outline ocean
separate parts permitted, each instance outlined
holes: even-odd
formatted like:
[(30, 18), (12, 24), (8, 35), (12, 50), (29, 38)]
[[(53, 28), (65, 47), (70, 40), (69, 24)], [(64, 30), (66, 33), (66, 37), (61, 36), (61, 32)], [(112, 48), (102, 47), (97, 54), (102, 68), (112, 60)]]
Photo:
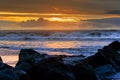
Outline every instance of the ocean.
[[(58, 31), (52, 30), (54, 31), (50, 31), (30, 30), (32, 31), (17, 30), (13, 31), (1, 30), (0, 33), (0, 55), (5, 63), (6, 63), (12, 66), (16, 66), (15, 65), (18, 60), (18, 56), (20, 52), (21, 49), (33, 49), (37, 51), (42, 54), (57, 55), (82, 55), (87, 57), (93, 55), (100, 49), (107, 45), (116, 40), (120, 41), (120, 30), (84, 30), (64, 31)], [(111, 76), (111, 80), (119, 80), (120, 78), (120, 73), (114, 74), (116, 75)]]
[(31, 48), (41, 53), (45, 53), (51, 55), (80, 55), (89, 56), (94, 55), (97, 51), (97, 50), (102, 48), (107, 45), (113, 41), (117, 40), (120, 41), (120, 31), (118, 30), (86, 30), (64, 31), (54, 31), (56, 30), (50, 31), (46, 31), (34, 30), (28, 31), (20, 30), (12, 31), (2, 30), (4, 31), (0, 31), (0, 55), (5, 63), (10, 64), (8, 65), (14, 66), (18, 60), (18, 56), (20, 52), (21, 49), (27, 49)]

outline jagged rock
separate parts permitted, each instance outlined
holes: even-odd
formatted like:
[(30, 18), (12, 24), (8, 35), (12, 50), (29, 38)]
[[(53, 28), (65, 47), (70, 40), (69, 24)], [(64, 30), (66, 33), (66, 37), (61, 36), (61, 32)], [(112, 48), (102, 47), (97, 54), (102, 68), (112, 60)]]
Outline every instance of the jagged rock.
[(120, 45), (119, 41), (114, 41), (108, 45), (110, 47), (116, 50), (116, 51), (120, 50)]
[(95, 71), (96, 75), (99, 80), (111, 80), (110, 77), (111, 76), (116, 73), (117, 73), (117, 72), (112, 65), (108, 64), (106, 65), (100, 66), (95, 69)]
[(99, 49), (97, 53), (96, 54), (85, 59), (84, 61), (91, 65), (91, 66), (95, 68), (103, 65), (110, 64), (115, 68), (118, 67), (115, 65), (120, 64), (120, 54), (117, 52), (120, 48), (120, 43), (117, 41), (115, 41), (113, 42), (107, 46), (106, 45), (103, 49)]
[(113, 42), (107, 46), (103, 47), (103, 49), (99, 49), (98, 51), (95, 55), (91, 56), (90, 56), (87, 58), (81, 61), (83, 61), (83, 62), (88, 64), (94, 68), (95, 72), (95, 74), (96, 74), (98, 79), (103, 80), (108, 80), (107, 77), (104, 76), (108, 76), (113, 74), (119, 71), (120, 71), (120, 53), (119, 55), (118, 51), (120, 48), (120, 43), (117, 41), (115, 41)]
[(19, 56), (19, 59), (17, 64), (15, 65), (19, 65), (21, 62), (31, 59), (35, 59), (38, 60), (35, 58), (39, 58), (40, 59), (45, 57), (46, 55), (45, 54), (41, 54), (32, 49), (21, 49)]
[(45, 59), (41, 61), (33, 67), (28, 71), (28, 75), (30, 76), (32, 80), (75, 80), (75, 78), (72, 72), (69, 68), (69, 67), (64, 64), (63, 63), (62, 59), (60, 58), (54, 58), (56, 57), (52, 58)]
[(4, 70), (0, 70), (0, 80), (30, 80), (30, 78), (26, 75), (28, 74), (26, 74), (22, 71), (21, 70), (17, 70), (17, 71), (13, 69), (6, 69)]
[(81, 61), (78, 65), (77, 63), (75, 66), (74, 65), (72, 69), (74, 74), (76, 78), (76, 80), (97, 80), (96, 75), (94, 71), (93, 67), (86, 63)]
[(13, 67), (12, 67), (4, 63), (3, 62), (0, 56), (0, 80), (97, 80), (97, 78), (100, 80), (108, 80), (108, 78), (106, 76), (112, 75), (110, 74), (115, 73), (120, 70), (120, 55), (118, 52), (118, 51), (120, 48), (120, 43), (117, 41), (115, 41), (113, 42), (107, 46), (106, 45), (103, 49), (99, 49), (97, 53), (94, 55), (81, 60), (81, 59), (78, 61), (73, 65), (65, 64), (65, 61), (63, 61), (63, 58), (66, 58), (66, 56), (49, 56), (45, 54), (41, 54), (37, 52), (32, 49), (22, 49), (20, 52), (19, 56), (19, 60), (14, 69)]
[(15, 67), (15, 68), (20, 70), (27, 71), (35, 64), (41, 60), (45, 58), (46, 58), (47, 54), (41, 54), (37, 52), (32, 49), (21, 49), (19, 56), (19, 58), (18, 62)]
[(12, 69), (7, 69), (5, 70), (1, 70), (0, 73), (0, 80), (19, 80), (14, 73)]
[(20, 79), (18, 80), (32, 80), (30, 78), (25, 71), (21, 70), (14, 70), (15, 75)]
[[(82, 60), (74, 66), (73, 67), (73, 72), (77, 80), (97, 80), (99, 74), (101, 74), (99, 77), (102, 75), (102, 76), (105, 75), (107, 74), (105, 73), (110, 73), (112, 74), (116, 72), (114, 71), (111, 72), (110, 69), (112, 68), (109, 66), (104, 65), (111, 65), (114, 70), (119, 71), (118, 65), (120, 64), (120, 54), (117, 52), (120, 48), (120, 43), (117, 41), (115, 41), (113, 42), (107, 46), (106, 45), (103, 49), (99, 49), (98, 51), (95, 55), (91, 56), (88, 57)], [(100, 70), (104, 70), (104, 72), (100, 72)], [(105, 78), (100, 78), (103, 80), (106, 78), (104, 77)], [(109, 68), (107, 70), (106, 67), (107, 67)], [(101, 66), (105, 66), (103, 67)], [(85, 77), (86, 76), (88, 77)]]
[(0, 80), (20, 80), (19, 76), (15, 74), (17, 73), (14, 72), (14, 68), (4, 63), (3, 62), (1, 56), (0, 59)]
[(4, 63), (3, 62), (2, 58), (0, 56), (0, 70), (11, 69), (13, 69), (13, 67), (8, 65)]
[(0, 56), (0, 61), (3, 62), (2, 58)]

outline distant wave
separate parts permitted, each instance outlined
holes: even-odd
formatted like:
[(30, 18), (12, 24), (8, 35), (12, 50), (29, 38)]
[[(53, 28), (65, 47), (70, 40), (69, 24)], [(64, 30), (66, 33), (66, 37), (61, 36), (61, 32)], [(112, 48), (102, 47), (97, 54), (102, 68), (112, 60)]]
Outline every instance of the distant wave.
[(114, 31), (109, 30), (111, 31), (103, 31), (105, 30), (101, 31), (103, 30), (97, 31), (92, 30), (90, 31), (84, 31), (68, 32), (55, 32), (53, 33), (49, 32), (51, 33), (47, 32), (49, 33), (45, 32), (39, 32), (41, 33), (37, 32), (0, 32), (0, 40), (16, 40), (20, 41), (24, 40), (22, 41), (26, 41), (29, 40), (27, 41), (36, 40), (79, 40), (77, 41), (82, 40), (120, 40), (120, 33), (119, 35), (120, 31), (118, 30), (119, 31), (114, 30), (116, 31), (112, 30)]

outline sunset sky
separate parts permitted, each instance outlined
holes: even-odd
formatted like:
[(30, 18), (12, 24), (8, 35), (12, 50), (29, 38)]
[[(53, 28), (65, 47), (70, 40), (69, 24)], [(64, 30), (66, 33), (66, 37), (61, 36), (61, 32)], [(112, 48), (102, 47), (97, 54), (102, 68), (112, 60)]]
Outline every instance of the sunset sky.
[(59, 30), (64, 29), (74, 30), (89, 29), (120, 29), (120, 0), (0, 0), (0, 30), (24, 30), (29, 29), (34, 30), (32, 29), (39, 30), (37, 29), (43, 30), (43, 29), (47, 30), (48, 29), (52, 30), (57, 29)]

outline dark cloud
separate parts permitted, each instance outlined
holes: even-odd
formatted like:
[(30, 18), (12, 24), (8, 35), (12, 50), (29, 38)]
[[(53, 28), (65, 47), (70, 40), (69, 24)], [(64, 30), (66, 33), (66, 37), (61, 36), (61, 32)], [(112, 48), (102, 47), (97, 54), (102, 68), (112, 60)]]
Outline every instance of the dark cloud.
[(37, 20), (29, 20), (18, 23), (18, 25), (22, 26), (23, 27), (33, 27), (44, 26), (48, 25), (48, 23), (49, 21), (42, 19), (44, 18), (40, 18)]
[(16, 24), (23, 28), (36, 28), (40, 29), (38, 28), (42, 29), (40, 28), (45, 29), (49, 28), (53, 29), (51, 28), (55, 29), (53, 28), (59, 28), (57, 29), (62, 28), (70, 28), (74, 26), (75, 26), (77, 25), (73, 22), (74, 23), (70, 22), (64, 22), (66, 23), (62, 22), (61, 22), (54, 21), (56, 22), (52, 21), (45, 20), (44, 18), (40, 18), (37, 20), (29, 20), (21, 22), (18, 22), (18, 24)]
[(39, 13), (68, 13), (68, 14), (72, 13), (83, 14), (81, 13), (86, 14), (100, 14), (105, 12), (103, 11), (107, 11), (111, 9), (116, 10), (118, 10), (120, 6), (119, 4), (120, 2), (119, 0), (1, 0), (0, 3), (0, 11), (16, 12), (24, 12)]
[(13, 21), (8, 21), (0, 20), (0, 26), (6, 27), (7, 26), (12, 26), (18, 23)]
[(83, 29), (111, 29), (113, 28), (116, 29), (120, 27), (113, 25), (115, 24), (102, 23), (93, 22), (85, 21), (86, 22), (82, 22), (82, 24), (78, 25), (84, 27)]
[(84, 26), (94, 29), (120, 29), (120, 18), (105, 18), (101, 19), (94, 19), (84, 20), (80, 23), (84, 23), (80, 26)]
[(120, 10), (111, 10), (105, 13), (110, 14), (118, 14), (119, 15), (120, 14)]
[(83, 20), (85, 21), (97, 23), (102, 23), (100, 24), (104, 23), (108, 24), (119, 25), (120, 27), (120, 18), (105, 18), (101, 19), (95, 19)]
[(0, 30), (7, 30), (11, 28), (12, 29), (16, 28), (18, 23), (13, 21), (10, 21), (0, 20)]

